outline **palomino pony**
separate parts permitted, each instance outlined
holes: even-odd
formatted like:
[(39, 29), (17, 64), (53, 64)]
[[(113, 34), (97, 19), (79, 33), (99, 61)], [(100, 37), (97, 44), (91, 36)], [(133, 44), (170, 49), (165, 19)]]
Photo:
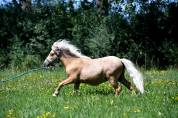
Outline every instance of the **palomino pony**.
[(117, 57), (113, 56), (109, 56), (101, 58), (93, 59), (84, 55), (80, 53), (79, 49), (73, 45), (68, 41), (64, 40), (60, 41), (56, 41), (52, 46), (52, 49), (48, 56), (44, 62), (44, 66), (47, 67), (56, 59), (59, 58), (62, 63), (65, 67), (67, 78), (59, 83), (54, 93), (53, 92), (53, 96), (57, 96), (59, 93), (60, 89), (64, 86), (68, 84), (74, 84), (74, 92), (78, 90), (79, 90), (80, 83), (86, 83), (92, 85), (97, 85), (104, 82), (109, 81), (110, 85), (111, 84), (115, 91), (115, 95), (119, 95), (121, 91), (121, 86), (117, 83), (119, 82), (126, 86), (129, 90), (133, 89), (130, 82), (125, 79), (124, 74), (124, 69), (125, 67), (129, 74), (133, 79), (133, 82), (138, 90), (142, 93), (144, 92), (143, 83), (143, 79), (141, 73), (135, 68), (133, 63), (130, 61), (126, 59), (121, 59)]

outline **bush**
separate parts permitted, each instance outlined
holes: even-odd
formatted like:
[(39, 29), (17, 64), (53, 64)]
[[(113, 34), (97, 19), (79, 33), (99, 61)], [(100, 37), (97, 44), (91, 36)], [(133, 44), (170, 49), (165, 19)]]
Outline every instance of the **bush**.
[[(52, 44), (59, 39), (69, 39), (74, 44), (80, 48), (83, 53), (94, 58), (112, 55), (122, 58), (124, 57), (130, 59), (138, 64), (142, 66), (149, 67), (156, 66), (162, 68), (177, 64), (178, 51), (177, 32), (178, 26), (177, 22), (178, 18), (176, 14), (178, 10), (178, 3), (167, 3), (161, 2), (161, 5), (156, 2), (148, 3), (141, 3), (140, 11), (136, 12), (131, 9), (126, 9), (125, 11), (119, 10), (108, 12), (110, 15), (104, 16), (98, 13), (95, 7), (91, 4), (82, 4), (78, 10), (74, 9), (72, 3), (68, 4), (64, 2), (58, 2), (60, 3), (53, 6), (46, 5), (38, 7), (33, 5), (33, 10), (29, 12), (25, 12), (12, 4), (8, 6), (0, 8), (0, 49), (0, 68), (7, 67), (9, 66), (15, 68), (32, 68), (41, 64), (41, 60), (44, 60), (49, 52)], [(163, 6), (165, 6), (163, 11)]]

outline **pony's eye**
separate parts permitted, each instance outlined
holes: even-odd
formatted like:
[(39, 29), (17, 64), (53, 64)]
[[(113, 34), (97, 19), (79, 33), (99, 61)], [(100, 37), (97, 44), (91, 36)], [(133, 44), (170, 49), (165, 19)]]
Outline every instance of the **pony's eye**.
[(51, 55), (50, 53), (50, 56), (54, 56), (53, 52)]

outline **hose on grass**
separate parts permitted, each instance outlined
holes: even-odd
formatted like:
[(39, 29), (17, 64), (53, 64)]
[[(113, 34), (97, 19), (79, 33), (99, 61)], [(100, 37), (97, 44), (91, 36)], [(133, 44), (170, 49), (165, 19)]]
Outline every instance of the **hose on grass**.
[(3, 83), (7, 82), (8, 81), (15, 80), (19, 78), (20, 78), (20, 77), (33, 72), (40, 70), (47, 69), (46, 67), (42, 67), (38, 68), (35, 68), (30, 70), (16, 75), (8, 78), (9, 79), (1, 80), (0, 79), (0, 84)]

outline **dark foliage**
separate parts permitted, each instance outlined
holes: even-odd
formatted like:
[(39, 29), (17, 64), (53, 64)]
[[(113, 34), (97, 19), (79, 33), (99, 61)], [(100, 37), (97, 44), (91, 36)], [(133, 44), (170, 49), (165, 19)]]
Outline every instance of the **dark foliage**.
[[(71, 41), (80, 48), (83, 53), (94, 58), (110, 55), (114, 55), (122, 58), (124, 57), (132, 60), (138, 64), (147, 68), (151, 67), (166, 68), (164, 67), (175, 66), (178, 62), (178, 32), (178, 3), (167, 3), (162, 1), (147, 3), (149, 2), (138, 2), (140, 7), (140, 11), (135, 11), (135, 6), (128, 2), (127, 9), (123, 10), (107, 11), (104, 15), (100, 14), (94, 4), (95, 3), (90, 3), (86, 0), (81, 3), (80, 8), (74, 10), (73, 2), (66, 3), (64, 2), (60, 2), (55, 5), (34, 5), (30, 11), (24, 11), (17, 5), (11, 4), (0, 8), (0, 68), (8, 67), (21, 68), (31, 68), (40, 65), (47, 55), (54, 41), (65, 38)], [(107, 10), (112, 9), (106, 4)]]

